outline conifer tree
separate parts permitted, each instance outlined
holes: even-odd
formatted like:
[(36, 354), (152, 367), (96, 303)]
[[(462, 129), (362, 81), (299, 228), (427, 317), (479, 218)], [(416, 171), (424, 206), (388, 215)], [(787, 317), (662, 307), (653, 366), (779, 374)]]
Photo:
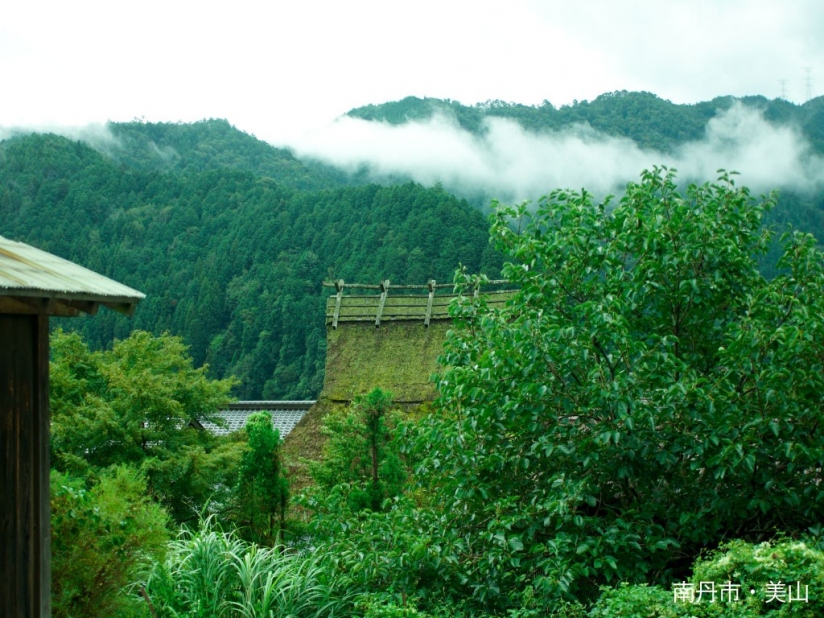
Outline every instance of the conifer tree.
[(256, 412), (247, 417), (246, 428), (248, 436), (248, 448), (242, 457), (236, 496), (237, 511), (239, 523), (246, 528), (248, 534), (253, 541), (268, 543), (276, 541), (283, 527), (289, 492), (287, 479), (284, 475), (280, 454), (281, 439), (278, 430), (273, 428), (271, 414), (267, 412)]

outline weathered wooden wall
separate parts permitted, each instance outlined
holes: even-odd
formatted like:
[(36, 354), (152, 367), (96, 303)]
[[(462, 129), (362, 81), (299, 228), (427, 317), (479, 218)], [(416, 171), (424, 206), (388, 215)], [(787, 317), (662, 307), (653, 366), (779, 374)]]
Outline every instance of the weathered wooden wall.
[(30, 617), (41, 618), (50, 616), (49, 453), (48, 362), (48, 317), (44, 315), (22, 315), (0, 314), (0, 615), (4, 618)]

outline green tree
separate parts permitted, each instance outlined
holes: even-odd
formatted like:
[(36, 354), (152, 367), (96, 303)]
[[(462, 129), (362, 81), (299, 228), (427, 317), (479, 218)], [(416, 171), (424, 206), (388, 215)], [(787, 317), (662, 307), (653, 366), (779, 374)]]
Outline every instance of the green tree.
[[(702, 550), (733, 536), (757, 541), (778, 527), (792, 535), (824, 517), (824, 493), (820, 489), (820, 463), (824, 458), (822, 395), (824, 391), (824, 261), (812, 238), (801, 234), (785, 237), (780, 276), (768, 281), (759, 274), (754, 257), (769, 241), (759, 224), (771, 201), (756, 202), (724, 172), (717, 183), (677, 190), (672, 172), (657, 168), (631, 183), (617, 207), (594, 203), (586, 192), (556, 191), (542, 199), (533, 213), (524, 206), (498, 209), (492, 224), (493, 241), (509, 258), (503, 273), (519, 290), (503, 310), (491, 310), (470, 294), (453, 308), (460, 327), (451, 332), (442, 361), (446, 368), (439, 382), (441, 413), (431, 418), (417, 445), (425, 457), (419, 472), (466, 541), (462, 572), (476, 598), (492, 607), (512, 606), (511, 592), (532, 585), (539, 598), (595, 595), (601, 583), (620, 580), (672, 583)], [(472, 278), (458, 272), (458, 286), (472, 285)]]
[(376, 387), (367, 394), (357, 397), (350, 408), (343, 412), (333, 412), (324, 419), (324, 433), (329, 437), (324, 447), (322, 461), (309, 466), (314, 480), (322, 490), (327, 492), (336, 486), (346, 485), (348, 490), (347, 502), (351, 510), (358, 511), (367, 508), (373, 511), (383, 510), (384, 500), (398, 495), (401, 491), (406, 475), (400, 453), (399, 443), (395, 431), (400, 419), (399, 412), (393, 407), (391, 393)]
[(247, 418), (245, 429), (248, 436), (248, 445), (241, 460), (235, 501), (238, 522), (255, 541), (271, 543), (277, 539), (284, 526), (286, 510), (289, 494), (288, 481), (284, 474), (279, 448), (281, 443), (279, 431), (273, 428), (271, 414), (267, 412), (255, 412)]
[(228, 393), (235, 380), (209, 380), (205, 367), (195, 368), (180, 338), (165, 335), (157, 337), (142, 331), (134, 331), (129, 338), (116, 342), (110, 351), (92, 352), (78, 334), (57, 332), (53, 335), (50, 381), (52, 463), (59, 470), (92, 477), (110, 466), (127, 464), (143, 470), (147, 477), (149, 489), (179, 522), (195, 518), (209, 499), (224, 502), (228, 497), (224, 488), (233, 486), (240, 452), (239, 444), (215, 436), (196, 427), (206, 420), (220, 422), (217, 412), (229, 401)]

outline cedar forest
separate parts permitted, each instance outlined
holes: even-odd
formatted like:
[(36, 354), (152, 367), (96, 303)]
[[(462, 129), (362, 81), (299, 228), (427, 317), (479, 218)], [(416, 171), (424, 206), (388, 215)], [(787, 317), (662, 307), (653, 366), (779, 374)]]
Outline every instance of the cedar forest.
[[(352, 173), (277, 149), (217, 119), (190, 124), (110, 123), (111, 140), (86, 143), (51, 134), (17, 134), (0, 142), (0, 234), (62, 256), (146, 293), (133, 319), (103, 311), (94, 318), (54, 322), (51, 345), (53, 611), (55, 616), (313, 616), (416, 617), (819, 616), (824, 610), (824, 492), (820, 488), (824, 463), (824, 260), (816, 239), (824, 239), (824, 194), (786, 190), (756, 199), (725, 170), (702, 185), (679, 185), (676, 172), (658, 166), (628, 179), (624, 193), (604, 204), (585, 191), (554, 190), (527, 207), (502, 205), (481, 191), (377, 176), (366, 166)], [(469, 292), (456, 302), (437, 380), (439, 399), (411, 414), (393, 405), (391, 393), (376, 388), (324, 421), (324, 458), (309, 464), (313, 483), (292, 488), (279, 437), (266, 414), (251, 415), (245, 429), (223, 438), (188, 425), (211, 420), (230, 399), (311, 399), (324, 383), (326, 281), (454, 282), (458, 292), (503, 276), (517, 289), (506, 308), (492, 311)], [(769, 124), (794, 127), (809, 142), (812, 156), (824, 154), (824, 97), (799, 106), (777, 99), (724, 97), (695, 105), (676, 105), (646, 93), (619, 92), (560, 108), (494, 102), (468, 107), (452, 101), (413, 98), (351, 110), (349, 116), (397, 125), (446, 112), (465, 130), (479, 136), (488, 117), (510, 118), (529, 132), (558, 131), (577, 122), (663, 153), (702, 136), (710, 119), (735, 103), (759, 110)], [(696, 593), (740, 588), (741, 600), (725, 604), (677, 603), (672, 586)], [(808, 600), (782, 603), (763, 586), (780, 581), (809, 587)]]

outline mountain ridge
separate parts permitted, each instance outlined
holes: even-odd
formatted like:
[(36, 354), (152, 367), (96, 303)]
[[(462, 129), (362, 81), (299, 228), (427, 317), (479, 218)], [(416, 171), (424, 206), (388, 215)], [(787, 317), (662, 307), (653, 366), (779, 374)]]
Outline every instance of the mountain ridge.
[(723, 96), (693, 104), (675, 104), (648, 92), (617, 91), (602, 94), (590, 102), (585, 100), (557, 108), (547, 101), (538, 106), (493, 100), (468, 106), (449, 99), (409, 97), (381, 104), (361, 106), (345, 112), (347, 116), (397, 125), (407, 122), (427, 120), (437, 113), (446, 113), (454, 116), (460, 126), (472, 134), (483, 133), (483, 119), (505, 118), (517, 121), (523, 128), (534, 131), (556, 130), (578, 123), (584, 123), (607, 135), (630, 138), (641, 147), (667, 152), (675, 146), (701, 138), (708, 121), (737, 102), (761, 110), (768, 121), (776, 123), (795, 124), (810, 141), (816, 152), (824, 152), (824, 97), (818, 97), (799, 105), (780, 99), (768, 99), (761, 95), (743, 97)]

